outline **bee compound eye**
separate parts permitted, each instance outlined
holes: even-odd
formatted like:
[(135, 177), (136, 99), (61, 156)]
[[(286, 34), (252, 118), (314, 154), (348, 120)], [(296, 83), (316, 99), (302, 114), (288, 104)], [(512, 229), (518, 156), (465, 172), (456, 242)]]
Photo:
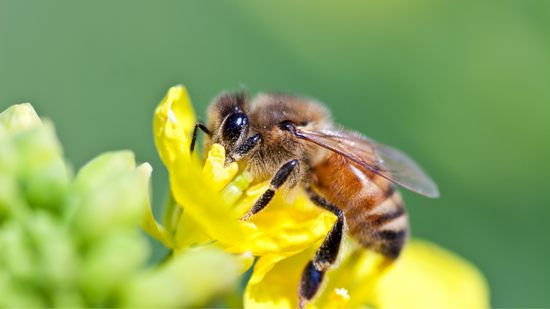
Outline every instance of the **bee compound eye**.
[(248, 116), (244, 113), (236, 113), (229, 116), (225, 122), (223, 130), (223, 136), (222, 136), (224, 140), (230, 143), (234, 143), (237, 141), (243, 130), (248, 124)]

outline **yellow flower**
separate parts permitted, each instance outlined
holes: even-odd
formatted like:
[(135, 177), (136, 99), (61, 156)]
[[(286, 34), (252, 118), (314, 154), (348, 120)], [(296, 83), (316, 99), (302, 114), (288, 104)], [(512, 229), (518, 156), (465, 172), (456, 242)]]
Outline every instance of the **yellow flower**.
[[(155, 111), (153, 127), (156, 145), (162, 160), (168, 169), (172, 196), (163, 224), (156, 222), (149, 208), (142, 224), (144, 230), (173, 250), (176, 254), (194, 246), (214, 243), (229, 252), (240, 254), (252, 266), (253, 256), (260, 256), (246, 290), (244, 300), (245, 307), (272, 307), (289, 308), (297, 306), (297, 287), (302, 270), (315, 252), (336, 220), (335, 216), (314, 206), (306, 196), (305, 192), (300, 192), (291, 205), (278, 193), (267, 208), (247, 222), (237, 220), (247, 212), (254, 202), (267, 188), (268, 183), (258, 183), (236, 162), (224, 169), (225, 150), (215, 143), (209, 151), (204, 163), (189, 151), (189, 139), (195, 124), (195, 117), (186, 89), (181, 85), (170, 89)], [(374, 253), (363, 254), (363, 250), (355, 247), (352, 240), (347, 240), (349, 250), (338, 269), (327, 274), (329, 281), (325, 293), (311, 307), (338, 307), (371, 305), (380, 306), (417, 306), (423, 304), (467, 306), (484, 306), (488, 304), (483, 278), (472, 267), (460, 262), (452, 261), (452, 255), (446, 256), (430, 245), (420, 246), (418, 242), (413, 242), (403, 254), (403, 259), (383, 276), (384, 259)], [(414, 275), (416, 259), (423, 254), (429, 262), (430, 258), (439, 261), (429, 265), (440, 265), (436, 272), (441, 274), (468, 273), (464, 269), (470, 270), (470, 281), (464, 281), (465, 276), (458, 277), (456, 287), (462, 287), (461, 283), (473, 281), (479, 295), (473, 293), (471, 302), (457, 302), (460, 297), (447, 290), (449, 297), (443, 296), (445, 302), (422, 303), (413, 301), (406, 303), (392, 302), (393, 282), (410, 273)], [(416, 295), (426, 278), (436, 282), (441, 278), (425, 273), (416, 278), (417, 282), (406, 295)], [(405, 290), (407, 280), (395, 285)], [(425, 291), (421, 294), (426, 298), (430, 293)]]
[(236, 162), (224, 169), (223, 164), (225, 155), (223, 147), (215, 144), (210, 150), (204, 166), (196, 156), (191, 156), (189, 150), (189, 141), (195, 122), (194, 113), (185, 88), (181, 85), (171, 88), (156, 110), (154, 120), (154, 135), (158, 151), (170, 174), (170, 186), (174, 202), (168, 205), (168, 216), (163, 225), (155, 221), (150, 208), (142, 226), (147, 232), (177, 253), (191, 246), (216, 240), (218, 245), (230, 252), (241, 254), (249, 251), (255, 256), (274, 254), (290, 255), (298, 253), (323, 239), (336, 219), (332, 214), (319, 210), (307, 198), (303, 191), (291, 206), (278, 194), (268, 208), (246, 223), (238, 220), (250, 207), (255, 199), (265, 191), (268, 183), (255, 183), (249, 174), (239, 169)]

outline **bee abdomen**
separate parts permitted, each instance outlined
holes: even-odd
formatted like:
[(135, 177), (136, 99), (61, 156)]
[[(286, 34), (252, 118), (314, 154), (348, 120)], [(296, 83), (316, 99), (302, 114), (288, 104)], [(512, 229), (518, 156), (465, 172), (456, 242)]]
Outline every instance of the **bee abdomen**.
[(343, 210), (346, 217), (346, 221), (350, 234), (365, 247), (379, 252), (390, 258), (397, 258), (408, 237), (408, 217), (400, 194), (391, 182), (379, 175), (365, 168), (350, 162), (345, 158), (337, 154), (332, 154), (324, 163), (315, 166), (313, 183), (327, 199)]
[[(408, 217), (399, 192), (391, 190), (392, 194), (386, 197), (382, 202), (375, 206), (361, 208), (360, 213), (353, 224), (350, 225), (350, 232), (365, 247), (379, 252), (389, 258), (397, 258), (408, 237), (409, 232)], [(366, 205), (370, 201), (365, 201)]]
[(396, 219), (406, 215), (406, 211), (404, 207), (399, 207), (398, 209), (387, 212), (389, 213), (371, 215), (369, 219), (373, 227), (380, 227), (393, 221)]

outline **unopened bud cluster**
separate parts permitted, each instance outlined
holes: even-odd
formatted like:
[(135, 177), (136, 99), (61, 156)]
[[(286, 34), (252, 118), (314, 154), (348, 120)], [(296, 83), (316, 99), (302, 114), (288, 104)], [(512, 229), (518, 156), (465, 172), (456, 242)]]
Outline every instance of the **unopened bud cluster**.
[(158, 267), (150, 268), (146, 264), (150, 254), (148, 242), (140, 227), (140, 222), (149, 206), (149, 179), (152, 168), (147, 164), (136, 167), (134, 155), (130, 150), (102, 154), (81, 168), (75, 176), (63, 156), (62, 148), (51, 122), (41, 121), (30, 104), (22, 104), (11, 107), (0, 115), (0, 307), (65, 307), (176, 306), (199, 305), (230, 283), (226, 280), (222, 283), (203, 282), (204, 288), (198, 295), (185, 295), (192, 285), (201, 284), (201, 278), (194, 282), (192, 276), (199, 277), (205, 260), (212, 272), (231, 271), (235, 276), (239, 265), (224, 253), (206, 250), (171, 260)]

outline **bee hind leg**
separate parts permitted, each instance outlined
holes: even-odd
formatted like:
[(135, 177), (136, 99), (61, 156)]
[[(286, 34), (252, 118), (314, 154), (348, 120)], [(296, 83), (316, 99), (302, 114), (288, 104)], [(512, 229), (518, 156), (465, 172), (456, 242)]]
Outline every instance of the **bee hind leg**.
[(307, 265), (302, 273), (299, 284), (298, 291), (299, 307), (302, 308), (317, 295), (322, 284), (325, 273), (328, 269), (336, 263), (344, 235), (345, 231), (345, 217), (343, 211), (323, 197), (317, 194), (309, 188), (306, 190), (311, 201), (319, 207), (329, 211), (337, 216), (337, 220), (332, 227), (328, 234), (313, 258)]
[(290, 177), (293, 173), (297, 171), (298, 166), (298, 160), (291, 160), (283, 165), (277, 172), (271, 180), (270, 184), (269, 189), (264, 192), (251, 208), (246, 215), (241, 218), (242, 221), (245, 221), (265, 208), (269, 203), (275, 195), (275, 191), (279, 189)]

